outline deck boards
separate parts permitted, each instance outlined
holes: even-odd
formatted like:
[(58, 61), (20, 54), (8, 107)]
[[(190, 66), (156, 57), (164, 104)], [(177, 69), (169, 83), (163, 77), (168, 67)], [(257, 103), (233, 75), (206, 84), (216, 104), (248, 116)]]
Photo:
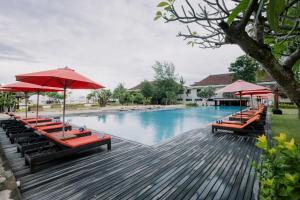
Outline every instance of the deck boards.
[(113, 137), (112, 142), (112, 151), (107, 152), (105, 147), (97, 151), (84, 154), (77, 158), (72, 158), (49, 164), (34, 174), (30, 174), (28, 168), (24, 164), (24, 160), (16, 151), (15, 145), (11, 144), (1, 128), (0, 132), (0, 143), (8, 159), (17, 179), (21, 181), (21, 193), (24, 199), (96, 199), (217, 199), (257, 199), (256, 182), (255, 172), (251, 165), (253, 160), (258, 160), (260, 152), (255, 146), (255, 138), (223, 133), (212, 133), (209, 127), (202, 129), (192, 130), (162, 144), (151, 147), (137, 143)]

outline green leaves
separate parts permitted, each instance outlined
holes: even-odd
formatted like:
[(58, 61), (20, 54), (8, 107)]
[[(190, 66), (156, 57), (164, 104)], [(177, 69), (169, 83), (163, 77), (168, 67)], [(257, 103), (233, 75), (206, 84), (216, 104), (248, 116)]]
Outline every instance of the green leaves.
[(293, 138), (288, 141), (286, 134), (281, 133), (277, 136), (273, 137), (273, 145), (271, 148), (268, 144), (266, 136), (261, 136), (257, 138), (256, 146), (263, 150), (261, 158), (261, 165), (254, 166), (260, 175), (260, 199), (285, 199), (289, 200), (300, 199), (300, 193), (298, 192), (300, 189), (300, 152), (298, 147)]
[[(172, 10), (172, 7), (171, 7), (175, 0), (168, 0), (168, 3), (167, 1), (163, 1), (158, 4), (157, 7), (161, 9), (163, 11), (167, 11), (163, 13), (161, 11), (157, 11), (155, 16), (154, 21), (158, 20), (159, 19), (163, 16), (166, 16), (166, 13)], [(170, 13), (171, 14), (170, 17), (171, 19), (174, 18), (174, 15)]]
[(246, 9), (248, 5), (250, 0), (242, 0), (232, 11), (227, 20), (227, 23), (230, 25), (238, 15), (240, 12), (244, 12)]
[(267, 7), (267, 18), (270, 26), (272, 30), (276, 31), (277, 32), (279, 27), (279, 23), (280, 19), (279, 20), (280, 14), (284, 11), (285, 5), (285, 0), (269, 0), (269, 3)]
[(162, 17), (162, 12), (161, 11), (157, 11), (156, 14), (155, 19), (154, 17), (154, 21), (155, 21)]
[(159, 7), (165, 7), (171, 5), (167, 2), (161, 2), (156, 6)]

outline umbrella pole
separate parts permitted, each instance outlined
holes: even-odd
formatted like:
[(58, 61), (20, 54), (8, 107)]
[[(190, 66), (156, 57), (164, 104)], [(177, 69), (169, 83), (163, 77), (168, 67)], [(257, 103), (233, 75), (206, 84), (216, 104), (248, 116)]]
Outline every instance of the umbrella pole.
[(251, 95), (251, 106), (253, 110), (253, 102), (252, 93)]
[(239, 92), (240, 96), (240, 121), (242, 124), (242, 100), (241, 95), (242, 97), (241, 91)]
[(66, 82), (65, 80), (64, 88), (64, 92), (63, 107), (63, 127), (62, 134), (63, 132), (63, 137), (64, 139), (65, 127), (65, 108), (66, 94)]
[(23, 93), (25, 94), (25, 118), (27, 118), (27, 108), (28, 110), (27, 105), (27, 92)]
[(36, 113), (36, 124), (37, 126), (38, 117), (39, 103), (39, 93), (40, 93), (38, 90), (37, 95), (37, 100)]

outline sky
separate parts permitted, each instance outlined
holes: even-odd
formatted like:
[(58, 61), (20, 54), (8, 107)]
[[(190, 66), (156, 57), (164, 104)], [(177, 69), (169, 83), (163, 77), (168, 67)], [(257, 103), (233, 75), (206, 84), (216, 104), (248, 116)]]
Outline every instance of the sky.
[(153, 21), (156, 11), (157, 0), (109, 0), (28, 0), (24, 1), (16, 0), (0, 0), (0, 83), (10, 83), (16, 80), (14, 75), (58, 68), (67, 66), (112, 90), (120, 81), (129, 89), (145, 79), (150, 80), (154, 77), (152, 66), (156, 61), (166, 61), (174, 63), (178, 75), (182, 76), (188, 85), (200, 80), (211, 74), (226, 73), (230, 63), (243, 53), (237, 46), (229, 45), (216, 49), (201, 49), (197, 47), (187, 46), (185, 41), (181, 38), (176, 37), (177, 33), (186, 30), (185, 24), (175, 23), (163, 23), (163, 21)]

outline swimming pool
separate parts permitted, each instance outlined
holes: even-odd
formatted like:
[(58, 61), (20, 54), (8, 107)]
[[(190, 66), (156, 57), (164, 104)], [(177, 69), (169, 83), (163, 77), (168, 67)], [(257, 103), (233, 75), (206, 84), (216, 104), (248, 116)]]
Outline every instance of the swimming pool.
[(85, 126), (92, 129), (110, 134), (145, 144), (150, 145), (157, 144), (167, 139), (169, 139), (182, 133), (193, 129), (205, 127), (209, 123), (239, 110), (239, 107), (231, 106), (219, 106), (217, 107), (211, 106), (209, 107), (202, 107), (181, 109), (146, 111), (140, 111), (118, 112), (109, 114), (93, 115), (82, 115), (65, 117), (69, 122), (81, 126)]

